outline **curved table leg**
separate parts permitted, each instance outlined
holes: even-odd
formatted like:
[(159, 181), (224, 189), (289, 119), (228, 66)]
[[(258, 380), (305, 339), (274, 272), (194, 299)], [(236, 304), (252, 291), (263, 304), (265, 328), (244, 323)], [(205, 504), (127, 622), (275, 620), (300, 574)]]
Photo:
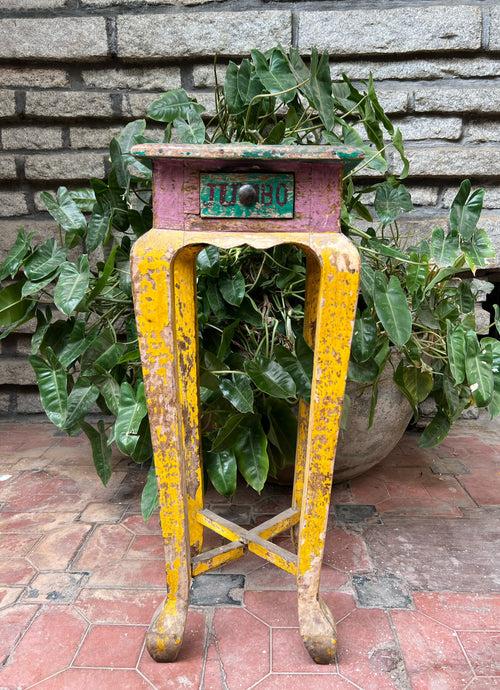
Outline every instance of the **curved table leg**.
[(134, 245), (131, 264), (134, 300), (143, 373), (147, 396), (150, 427), (159, 492), (161, 525), (165, 551), (167, 596), (164, 603), (156, 614), (148, 632), (146, 642), (149, 653), (157, 661), (175, 661), (181, 646), (188, 607), (190, 576), (186, 495), (181, 418), (178, 391), (174, 296), (172, 262), (177, 251), (182, 245), (182, 233), (151, 230), (140, 238)]
[(314, 368), (307, 438), (298, 551), (298, 607), (300, 631), (304, 644), (314, 661), (324, 664), (333, 662), (336, 650), (336, 631), (332, 614), (319, 596), (320, 575), (327, 525), (335, 453), (349, 359), (350, 345), (358, 291), (359, 258), (353, 245), (341, 235), (323, 237), (316, 235), (311, 239), (311, 245), (320, 262), (319, 298), (316, 321)]

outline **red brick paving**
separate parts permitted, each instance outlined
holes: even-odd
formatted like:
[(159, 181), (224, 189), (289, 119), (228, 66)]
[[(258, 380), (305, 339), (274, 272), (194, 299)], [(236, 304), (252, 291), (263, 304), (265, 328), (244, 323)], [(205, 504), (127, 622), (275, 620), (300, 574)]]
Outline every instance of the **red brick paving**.
[[(324, 597), (338, 623), (338, 659), (329, 667), (313, 665), (300, 640), (293, 578), (251, 555), (221, 570), (245, 575), (244, 607), (207, 607), (190, 610), (180, 659), (174, 664), (155, 664), (144, 649), (144, 633), (164, 593), (164, 568), (161, 537), (157, 515), (145, 524), (140, 516), (138, 499), (145, 472), (117, 456), (114, 476), (106, 488), (96, 478), (85, 439), (58, 437), (49, 423), (0, 421), (0, 474), (9, 476), (0, 483), (0, 689), (5, 690), (115, 690), (172, 689), (225, 690), (380, 690), (494, 690), (500, 688), (499, 643), (500, 599), (495, 577), (498, 573), (498, 505), (500, 501), (500, 426), (498, 422), (462, 422), (437, 450), (419, 450), (414, 434), (407, 434), (385, 461), (366, 474), (333, 490), (336, 504), (375, 506), (377, 520), (332, 524), (327, 535), (322, 581)], [(410, 608), (359, 607), (353, 577), (365, 574), (371, 582), (381, 575), (396, 576), (411, 593)], [(232, 501), (231, 512), (255, 523), (288, 505), (289, 493), (281, 487), (266, 489), (260, 497), (246, 487)], [(432, 472), (433, 462), (452, 465), (460, 460), (462, 473), (440, 475)], [(228, 511), (227, 502), (210, 490), (206, 496), (215, 510)], [(210, 535), (206, 546), (220, 543)]]

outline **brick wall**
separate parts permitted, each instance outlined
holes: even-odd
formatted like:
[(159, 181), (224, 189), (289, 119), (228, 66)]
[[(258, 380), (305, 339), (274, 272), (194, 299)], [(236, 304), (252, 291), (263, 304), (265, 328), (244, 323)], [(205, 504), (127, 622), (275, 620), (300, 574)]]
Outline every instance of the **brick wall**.
[[(106, 147), (113, 133), (128, 120), (142, 116), (155, 93), (181, 85), (210, 107), (213, 103), (212, 55), (219, 54), (221, 62), (248, 52), (253, 47), (264, 49), (276, 43), (299, 45), (305, 54), (312, 45), (328, 50), (334, 59), (332, 74), (348, 73), (352, 79), (363, 79), (372, 71), (386, 108), (401, 128), (411, 157), (410, 184), (416, 211), (404, 225), (407, 232), (423, 233), (435, 222), (444, 219), (459, 180), (466, 176), (487, 187), (484, 223), (500, 251), (500, 7), (496, 0), (331, 0), (293, 2), (253, 0), (0, 0), (0, 257), (10, 245), (21, 223), (45, 237), (54, 229), (39, 201), (39, 191), (81, 184), (87, 177), (103, 175), (107, 164)], [(39, 411), (33, 375), (26, 361), (30, 334), (26, 333), (3, 340), (0, 358), (0, 414)]]

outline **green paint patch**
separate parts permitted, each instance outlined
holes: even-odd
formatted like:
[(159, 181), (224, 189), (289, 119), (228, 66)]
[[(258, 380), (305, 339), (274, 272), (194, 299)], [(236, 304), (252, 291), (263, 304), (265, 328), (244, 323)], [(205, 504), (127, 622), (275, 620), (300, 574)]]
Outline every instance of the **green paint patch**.
[(200, 173), (200, 217), (265, 218), (293, 218), (294, 212), (294, 174), (228, 173), (222, 174)]

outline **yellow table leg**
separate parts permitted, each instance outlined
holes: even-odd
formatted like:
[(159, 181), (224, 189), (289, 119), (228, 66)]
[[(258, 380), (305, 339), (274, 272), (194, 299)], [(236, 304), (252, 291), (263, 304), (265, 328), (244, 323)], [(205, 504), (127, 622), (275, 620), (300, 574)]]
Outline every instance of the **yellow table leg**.
[(183, 448), (178, 386), (177, 359), (175, 337), (175, 316), (172, 262), (181, 244), (182, 233), (152, 230), (140, 238), (133, 247), (131, 267), (135, 308), (143, 373), (147, 396), (149, 417), (160, 501), (160, 517), (165, 550), (167, 595), (165, 601), (157, 612), (149, 629), (146, 642), (149, 653), (156, 661), (174, 661), (182, 643), (188, 604), (190, 578), (186, 494), (183, 467)]
[(196, 281), (195, 263), (197, 255), (201, 247), (186, 246), (175, 256), (174, 267), (175, 339), (179, 377), (179, 400), (181, 415), (183, 454), (185, 466), (190, 545), (193, 556), (201, 552), (203, 541), (203, 527), (195, 517), (203, 507), (203, 480), (199, 425), (200, 408), (199, 401), (199, 379)]
[(337, 650), (335, 624), (331, 613), (319, 596), (320, 574), (326, 532), (335, 453), (348, 365), (353, 323), (358, 293), (359, 259), (356, 248), (342, 235), (316, 236), (311, 237), (311, 246), (318, 257), (320, 265), (319, 296), (317, 303), (314, 368), (307, 441), (298, 550), (298, 608), (300, 632), (308, 652), (317, 663), (331, 663)]

